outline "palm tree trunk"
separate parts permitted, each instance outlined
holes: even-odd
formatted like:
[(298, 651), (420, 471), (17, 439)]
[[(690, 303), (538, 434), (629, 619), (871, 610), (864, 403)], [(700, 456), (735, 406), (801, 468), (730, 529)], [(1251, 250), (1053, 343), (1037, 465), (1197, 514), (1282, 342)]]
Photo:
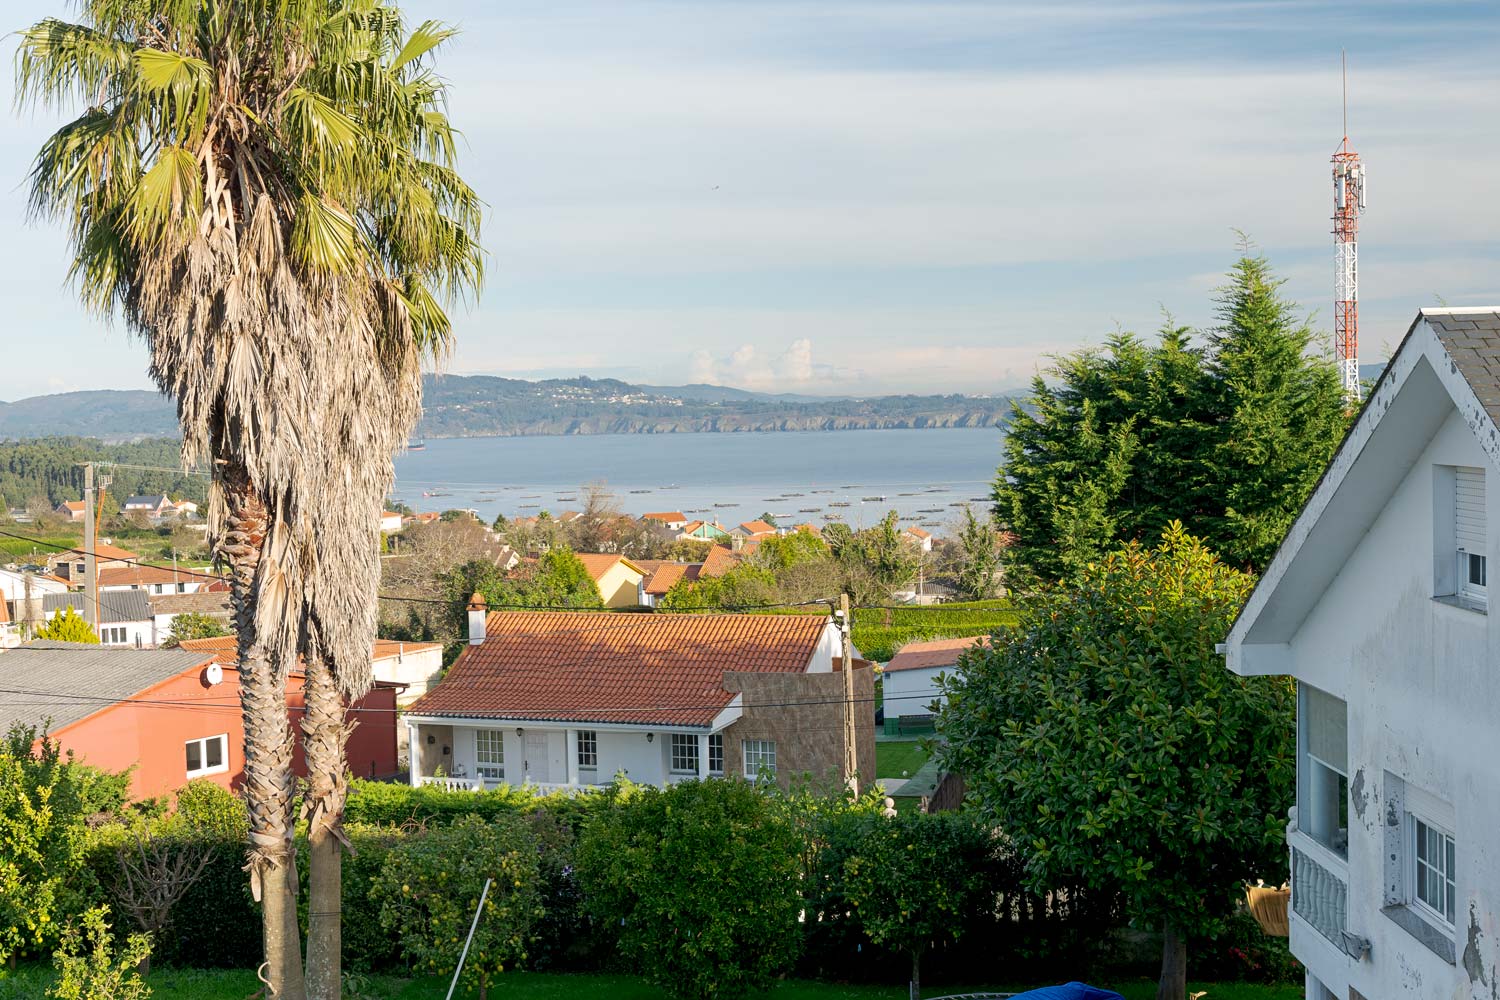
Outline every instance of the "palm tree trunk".
[(269, 525), (267, 509), (242, 470), (235, 469), (225, 475), (226, 528), (218, 550), (230, 567), (238, 656), (242, 715), (245, 733), (243, 793), (250, 819), (247, 866), (253, 892), (262, 904), (265, 973), (275, 1000), (305, 1000), (297, 909), (298, 887), (293, 846), (292, 806), (294, 789), (292, 767), (293, 740), (286, 708), (285, 673), (256, 635), (255, 582)]
[(309, 778), (303, 813), (309, 820), (309, 921), (307, 951), (307, 984), (309, 1000), (339, 1000), (341, 988), (341, 865), (345, 839), (341, 830), (347, 791), (345, 748), (351, 726), (346, 723), (345, 701), (325, 657), (307, 656), (307, 680), (304, 692), (306, 708), (302, 725)]

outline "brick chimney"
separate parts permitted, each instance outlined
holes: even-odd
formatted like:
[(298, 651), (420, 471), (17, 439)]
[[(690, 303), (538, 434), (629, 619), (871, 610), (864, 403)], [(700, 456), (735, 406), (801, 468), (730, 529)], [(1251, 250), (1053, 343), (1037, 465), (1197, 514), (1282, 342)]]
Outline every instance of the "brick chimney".
[(486, 634), (485, 620), (487, 611), (485, 599), (480, 593), (475, 592), (471, 597), (468, 607), (468, 620), (469, 644), (474, 645), (482, 644), (485, 640)]

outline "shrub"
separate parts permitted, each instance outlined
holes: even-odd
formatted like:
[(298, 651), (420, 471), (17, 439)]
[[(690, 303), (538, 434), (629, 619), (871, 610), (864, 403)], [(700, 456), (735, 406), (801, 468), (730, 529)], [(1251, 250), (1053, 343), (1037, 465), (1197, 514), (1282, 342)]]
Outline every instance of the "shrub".
[(666, 790), (647, 788), (615, 798), (586, 822), (578, 849), (578, 869), (587, 908), (603, 925), (617, 930), (619, 951), (654, 983), (676, 998), (737, 997), (764, 986), (795, 959), (800, 941), (798, 927), (799, 838), (765, 793), (739, 780), (712, 780), (683, 782)]
[(247, 836), (249, 820), (245, 804), (239, 797), (208, 779), (199, 779), (186, 784), (176, 792), (176, 813), (180, 821), (189, 829), (197, 833), (229, 840), (244, 840)]
[(146, 934), (131, 934), (117, 953), (107, 919), (108, 908), (98, 907), (86, 910), (78, 921), (69, 923), (54, 958), (59, 980), (47, 991), (47, 996), (63, 1000), (146, 1000), (152, 993), (142, 980), (137, 969), (150, 956), (150, 940)]
[(464, 968), (464, 980), (478, 988), (481, 1000), (485, 1000), (492, 977), (526, 960), (535, 924), (541, 916), (536, 842), (521, 820), (509, 816), (488, 823), (472, 815), (403, 842), (389, 852), (370, 892), (380, 903), (381, 927), (399, 937), (405, 956), (425, 973), (450, 975), (456, 967), (487, 878), (492, 881)]
[(407, 785), (355, 779), (350, 781), (350, 791), (345, 814), (347, 822), (383, 826), (400, 826), (404, 824), (446, 825), (465, 815), (491, 819), (506, 816), (523, 816), (541, 809), (560, 816), (576, 830), (581, 826), (584, 816), (605, 796), (599, 792), (543, 794), (531, 787), (503, 785), (480, 792), (454, 791), (431, 785), (414, 788)]
[(381, 901), (372, 892), (388, 855), (411, 835), (422, 836), (422, 831), (412, 834), (402, 829), (361, 824), (346, 824), (345, 831), (352, 847), (342, 862), (342, 938), (345, 964), (349, 969), (364, 972), (392, 969), (399, 965), (402, 959), (400, 942), (381, 926)]
[(16, 725), (0, 743), (0, 960), (43, 950), (53, 942), (66, 915), (79, 909), (77, 873), (82, 865), (83, 802), (74, 785), (71, 760), (63, 760), (56, 744), (33, 728)]
[(594, 952), (595, 938), (586, 919), (576, 866), (577, 837), (573, 828), (559, 813), (539, 810), (525, 818), (537, 845), (539, 870), (539, 889), (542, 901), (543, 915), (537, 927), (537, 938), (527, 965), (533, 969), (586, 968), (598, 965)]

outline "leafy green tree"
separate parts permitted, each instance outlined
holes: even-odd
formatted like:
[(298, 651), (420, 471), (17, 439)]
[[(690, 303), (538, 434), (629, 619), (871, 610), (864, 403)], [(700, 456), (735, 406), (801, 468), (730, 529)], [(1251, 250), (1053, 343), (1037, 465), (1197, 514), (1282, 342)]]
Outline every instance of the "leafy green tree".
[(285, 707), (286, 674), (301, 654), (306, 662), (308, 710), (303, 722), (309, 779), (302, 797), (309, 823), (311, 886), (308, 961), (315, 1000), (336, 999), (340, 980), (338, 935), (346, 700), (363, 694), (372, 682), (369, 644), (376, 627), (379, 561), (374, 528), (393, 478), (392, 453), (405, 446), (420, 411), (422, 358), (443, 357), (452, 342), (446, 307), (481, 281), (480, 200), (455, 169), (456, 134), (446, 115), (446, 84), (433, 68), (434, 52), (453, 32), (430, 20), (409, 31), (397, 6), (377, 0), (80, 0), (77, 25), (48, 17), (21, 33), (15, 62), (17, 105), (77, 114), (43, 142), (30, 175), (30, 205), (66, 230), (80, 297), (100, 313), (119, 313), (150, 350), (149, 370), (161, 390), (175, 398), (182, 434), (180, 462), (210, 470), (209, 536), (231, 572), (246, 739), (243, 788), (252, 811), (249, 874), (260, 898), (271, 991), (284, 1000), (301, 1000), (305, 992), (292, 860), (293, 739)]
[(920, 1000), (921, 958), (933, 941), (958, 939), (986, 890), (986, 871), (981, 861), (993, 852), (993, 833), (969, 813), (900, 813), (890, 818), (873, 816), (866, 819), (854, 852), (845, 858), (842, 883), (845, 894), (872, 942), (907, 955), (911, 961), (910, 999)]
[(9, 731), (0, 746), (0, 958), (14, 966), (18, 955), (44, 948), (61, 929), (61, 918), (75, 903), (76, 875), (83, 863), (83, 801), (74, 782), (71, 761), (63, 759), (56, 744), (33, 728), (17, 725)]
[(58, 641), (97, 644), (101, 641), (93, 628), (72, 606), (68, 605), (56, 610), (46, 624), (37, 630), (35, 638)]
[(536, 925), (543, 915), (540, 902), (537, 846), (521, 817), (499, 815), (487, 821), (477, 816), (467, 816), (397, 844), (388, 854), (370, 891), (380, 905), (381, 926), (398, 938), (407, 957), (427, 974), (452, 976), (488, 878), (492, 881), (462, 975), (485, 1000), (496, 976), (526, 959)]
[(891, 511), (873, 527), (857, 531), (840, 522), (829, 525), (823, 532), (823, 537), (833, 557), (843, 571), (843, 590), (851, 595), (856, 604), (887, 600), (893, 590), (913, 579), (918, 569), (918, 558), (903, 538), (895, 511)]
[(829, 560), (832, 555), (828, 545), (820, 535), (804, 531), (794, 531), (786, 534), (763, 539), (750, 558), (750, 562), (779, 575), (796, 566)]
[(59, 978), (48, 990), (46, 995), (57, 1000), (148, 1000), (152, 993), (138, 970), (149, 960), (152, 939), (146, 934), (130, 934), (118, 950), (108, 921), (109, 909), (102, 906), (86, 910), (78, 921), (69, 923), (53, 959)]
[(1263, 256), (1246, 256), (1239, 259), (1217, 297), (1219, 325), (1209, 332), (1212, 407), (1218, 418), (1213, 429), (1211, 449), (1205, 449), (1205, 474), (1223, 490), (1223, 512), (1213, 532), (1218, 549), (1230, 562), (1259, 569), (1268, 563), (1330, 459), (1348, 423), (1338, 371), (1324, 351), (1312, 352), (1316, 339), (1310, 326), (1280, 294), (1281, 283)]
[(994, 596), (995, 578), (999, 565), (996, 534), (993, 524), (987, 519), (976, 518), (970, 506), (966, 505), (957, 538), (960, 555), (956, 576), (957, 591), (970, 600), (983, 600)]
[(480, 593), (492, 608), (511, 606), (599, 609), (605, 606), (597, 585), (579, 557), (564, 545), (547, 551), (532, 565), (519, 567), (509, 574), (488, 560), (472, 560), (443, 575), (443, 587), (450, 627), (456, 635), (467, 635), (467, 608), (473, 593)]
[(1261, 875), (1278, 884), (1285, 876), (1284, 816), (1294, 794), (1294, 688), (1285, 678), (1239, 677), (1228, 672), (1216, 650), (1252, 585), (1253, 578), (1224, 564), (1175, 523), (1153, 550), (1134, 543), (1110, 555), (1075, 584), (1022, 599), (1020, 624), (1010, 639), (975, 647), (942, 684), (947, 701), (938, 718), (943, 766), (966, 775), (972, 800), (1008, 835), (1031, 850), (1029, 874), (1037, 892), (1070, 882), (1123, 894), (1137, 918), (1165, 931), (1159, 1000), (1183, 1000), (1188, 936), (1209, 932), (1229, 910), (1244, 881)]
[(178, 648), (182, 640), (221, 637), (231, 634), (226, 626), (216, 617), (198, 612), (185, 612), (172, 617), (171, 633), (162, 644), (162, 648)]
[(767, 794), (747, 782), (715, 779), (685, 782), (666, 789), (636, 788), (588, 818), (579, 841), (577, 861), (586, 904), (601, 925), (618, 929), (620, 953), (668, 995), (685, 1000), (740, 997), (765, 988), (795, 959), (799, 944), (799, 839)]
[(658, 606), (662, 611), (730, 611), (760, 607), (779, 602), (776, 578), (767, 570), (747, 564), (740, 564), (718, 577), (702, 577), (696, 580), (681, 579), (660, 599)]
[(1228, 559), (1254, 571), (1264, 567), (1331, 455), (1347, 423), (1333, 365), (1315, 351), (1312, 332), (1278, 293), (1279, 285), (1264, 257), (1242, 256), (1219, 293), (1219, 324), (1196, 346), (1189, 330), (1167, 317), (1154, 346), (1121, 331), (1102, 346), (1058, 358), (1049, 372), (1035, 380), (1029, 396), (1012, 404), (1001, 467), (993, 491), (996, 521), (1018, 536), (1002, 557), (1011, 583), (1025, 587), (1074, 578), (1124, 541), (1155, 539), (1170, 521), (1180, 521)]

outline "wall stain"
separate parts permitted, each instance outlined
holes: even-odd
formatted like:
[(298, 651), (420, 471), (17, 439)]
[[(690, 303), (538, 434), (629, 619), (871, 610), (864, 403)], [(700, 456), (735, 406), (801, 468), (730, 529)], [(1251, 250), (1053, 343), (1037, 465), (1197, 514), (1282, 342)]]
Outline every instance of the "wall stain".
[(1483, 985), (1489, 985), (1483, 966), (1479, 945), (1479, 939), (1482, 935), (1478, 922), (1475, 904), (1471, 901), (1469, 907), (1470, 924), (1468, 928), (1467, 943), (1462, 956), (1462, 964), (1472, 983), (1476, 981)]
[(1370, 796), (1366, 789), (1365, 775), (1364, 768), (1359, 768), (1350, 787), (1351, 801), (1358, 818), (1363, 822), (1365, 815)]

